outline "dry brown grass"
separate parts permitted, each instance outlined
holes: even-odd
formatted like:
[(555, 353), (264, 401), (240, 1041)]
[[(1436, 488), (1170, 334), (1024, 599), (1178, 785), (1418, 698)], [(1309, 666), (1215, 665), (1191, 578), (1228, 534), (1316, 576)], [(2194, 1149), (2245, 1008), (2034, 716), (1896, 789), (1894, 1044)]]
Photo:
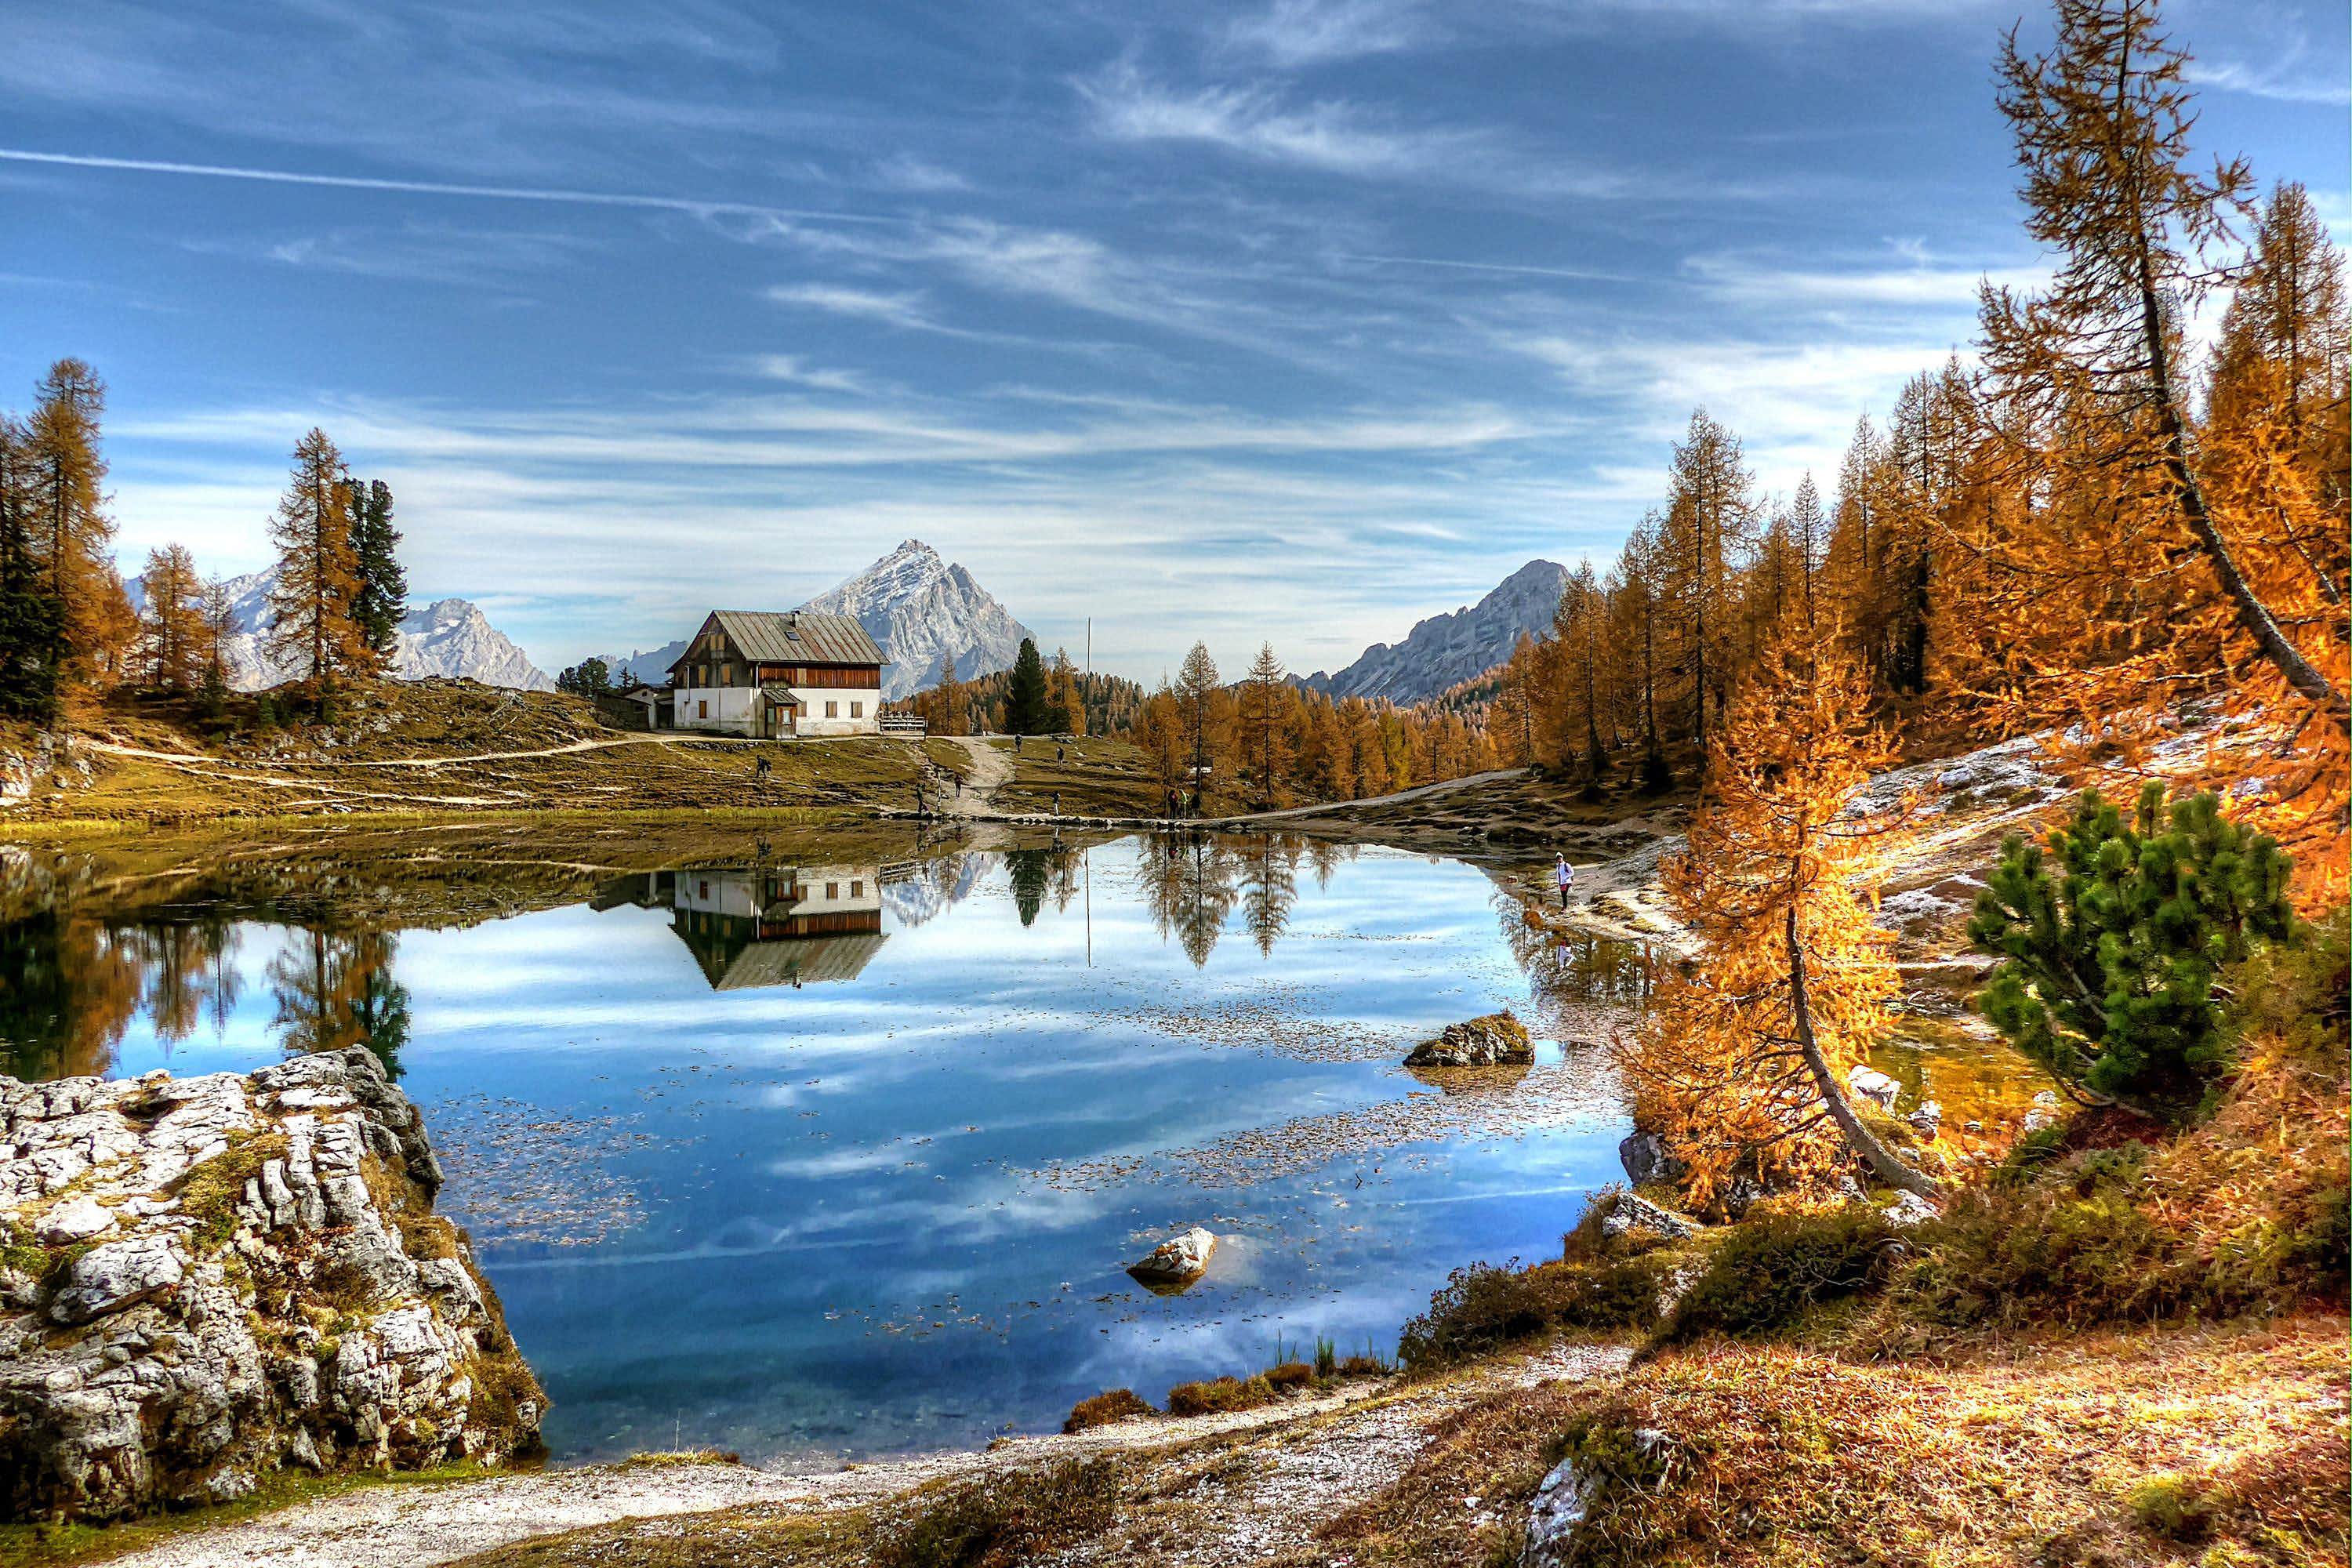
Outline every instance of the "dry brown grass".
[[(1578, 1422), (1662, 1427), (1682, 1445), (1684, 1473), (1659, 1496), (1615, 1499), (1591, 1560), (1675, 1563), (1901, 1563), (1942, 1568), (1996, 1563), (2344, 1563), (2346, 1519), (2346, 1321), (2318, 1315), (2275, 1325), (2119, 1331), (2022, 1344), (1956, 1365), (1865, 1363), (1785, 1346), (1714, 1343), (1660, 1354), (1615, 1383), (1497, 1394), (1446, 1422), (1424, 1457), (1384, 1495), (1330, 1523), (1322, 1542), (1362, 1563), (1481, 1565), (1514, 1551), (1524, 1505)], [(2195, 1546), (2143, 1525), (2129, 1498), (2157, 1476), (2175, 1477), (2210, 1500)]]

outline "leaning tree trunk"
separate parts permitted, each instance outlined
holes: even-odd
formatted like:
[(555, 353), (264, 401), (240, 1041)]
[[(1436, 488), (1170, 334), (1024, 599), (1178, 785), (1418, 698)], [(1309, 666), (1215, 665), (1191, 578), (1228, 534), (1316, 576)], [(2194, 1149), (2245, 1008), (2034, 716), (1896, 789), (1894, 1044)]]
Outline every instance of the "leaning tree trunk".
[(2142, 335), (2153, 368), (2159, 434), (2163, 437), (2163, 464), (2175, 490), (2179, 512), (2214, 571), (2242, 629), (2297, 693), (2314, 703), (2342, 715), (2346, 700), (2284, 633), (2273, 613), (2245, 576), (2209, 510), (2201, 487), (2189, 459), (2185, 423), (2175, 403), (2159, 297), (2143, 246), (2139, 257), (2137, 281), (2141, 306)]
[(1793, 1018), (1799, 1047), (1822, 1100), (1847, 1142), (1887, 1184), (1930, 1200), (1938, 1194), (1943, 1184), (1900, 1160), (1861, 1121), (1822, 1051), (1811, 1025), (1802, 949), (1799, 937), (1797, 910), (1792, 903), (1787, 917)]

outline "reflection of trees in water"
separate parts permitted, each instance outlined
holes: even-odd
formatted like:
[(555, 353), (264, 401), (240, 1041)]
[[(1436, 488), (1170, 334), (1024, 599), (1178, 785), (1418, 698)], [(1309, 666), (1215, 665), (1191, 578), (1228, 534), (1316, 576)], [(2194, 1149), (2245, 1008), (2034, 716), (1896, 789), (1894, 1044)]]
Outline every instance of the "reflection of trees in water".
[(93, 922), (65, 919), (53, 910), (40, 910), (0, 928), (0, 1040), (6, 1041), (7, 1073), (25, 1079), (102, 1072), (137, 1004), (135, 974), (126, 982), (102, 934)]
[(152, 1027), (162, 1042), (177, 1042), (193, 1035), (200, 1023), (209, 1018), (216, 1033), (221, 1032), (243, 988), (243, 978), (232, 961), (241, 939), (226, 918), (214, 917), (192, 922), (148, 926), (115, 931), (115, 940), (145, 968), (142, 1002)]
[(241, 984), (229, 960), (237, 934), (225, 919), (118, 928), (52, 908), (0, 926), (0, 1063), (12, 1077), (37, 1079), (102, 1074), (110, 1068), (129, 1023), (144, 1008), (160, 1040), (168, 1044), (186, 1037), (209, 1015), (218, 1026), (234, 1003)]
[(341, 933), (316, 927), (303, 930), (268, 963), (267, 974), (277, 1002), (271, 1027), (278, 1031), (278, 1044), (289, 1055), (364, 1046), (376, 1055), (392, 1077), (402, 1072), (397, 1054), (406, 1042), (410, 1026), (409, 994), (391, 977), (390, 965), (397, 944), (394, 936), (381, 932)]
[[(1237, 902), (1243, 908), (1244, 923), (1262, 954), (1268, 954), (1284, 931), (1297, 897), (1297, 870), (1303, 851), (1299, 840), (1274, 836), (1212, 837), (1203, 834), (1163, 837), (1143, 860), (1143, 889), (1160, 937), (1174, 937), (1196, 966), (1204, 965)], [(1335, 861), (1316, 857), (1319, 876), (1327, 880)]]
[(1555, 1008), (1601, 1006), (1640, 1007), (1647, 1004), (1654, 983), (1657, 960), (1645, 944), (1583, 932), (1558, 932), (1528, 924), (1522, 904), (1506, 896), (1496, 900), (1504, 934), (1521, 967), (1528, 973), (1540, 1001)]
[(1042, 906), (1049, 879), (1049, 869), (1046, 860), (1047, 852), (1040, 849), (1016, 849), (1008, 852), (1006, 857), (1013, 892), (1020, 921), (1025, 927), (1033, 924)]
[(1269, 955), (1286, 925), (1288, 914), (1297, 898), (1297, 848), (1271, 838), (1249, 840), (1241, 852), (1244, 921), (1263, 957)]
[(1015, 849), (1004, 853), (1021, 924), (1031, 925), (1050, 893), (1057, 910), (1066, 910), (1079, 888), (1080, 851), (1057, 842), (1048, 847)]

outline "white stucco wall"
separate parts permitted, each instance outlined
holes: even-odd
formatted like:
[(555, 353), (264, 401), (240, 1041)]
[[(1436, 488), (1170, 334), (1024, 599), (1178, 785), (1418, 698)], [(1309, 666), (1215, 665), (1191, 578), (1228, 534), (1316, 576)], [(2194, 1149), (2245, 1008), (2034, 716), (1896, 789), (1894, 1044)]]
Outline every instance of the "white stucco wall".
[[(807, 704), (793, 733), (803, 736), (878, 734), (882, 697), (878, 689), (803, 689)], [(758, 694), (756, 687), (681, 688), (675, 692), (675, 721), (677, 728), (750, 735), (757, 733), (753, 700)], [(709, 718), (697, 718), (698, 703), (709, 703)], [(827, 704), (837, 704), (835, 716), (826, 716)], [(859, 716), (850, 716), (855, 704)]]
[[(675, 694), (675, 721), (677, 728), (750, 734), (753, 732), (751, 700), (757, 689), (743, 687), (725, 688), (679, 688)], [(709, 718), (697, 718), (698, 703), (708, 702)]]
[[(804, 735), (878, 734), (882, 698), (878, 689), (800, 689), (808, 705), (801, 716), (796, 732)], [(826, 717), (826, 704), (838, 703), (838, 715), (831, 718)], [(859, 718), (851, 719), (852, 704), (858, 704)]]

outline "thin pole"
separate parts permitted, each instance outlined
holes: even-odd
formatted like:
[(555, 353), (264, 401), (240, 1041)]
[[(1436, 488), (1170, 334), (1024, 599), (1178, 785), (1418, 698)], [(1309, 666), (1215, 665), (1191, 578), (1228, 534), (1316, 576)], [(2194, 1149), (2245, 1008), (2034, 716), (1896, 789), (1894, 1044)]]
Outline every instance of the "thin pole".
[[(1091, 616), (1085, 620), (1087, 695), (1092, 695), (1091, 637)], [(1086, 700), (1082, 699), (1082, 722), (1085, 733), (1091, 735), (1091, 713)]]

